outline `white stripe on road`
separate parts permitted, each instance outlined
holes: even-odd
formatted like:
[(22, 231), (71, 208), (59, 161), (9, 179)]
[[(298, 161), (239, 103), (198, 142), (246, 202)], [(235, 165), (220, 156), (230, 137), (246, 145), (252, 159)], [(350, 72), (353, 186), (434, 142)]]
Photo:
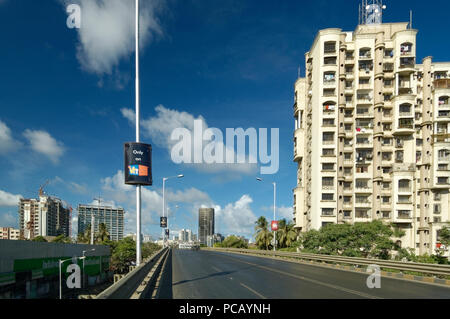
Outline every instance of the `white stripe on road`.
[(244, 287), (256, 295), (262, 299), (267, 299), (267, 298), (251, 288), (242, 283), (239, 284)]

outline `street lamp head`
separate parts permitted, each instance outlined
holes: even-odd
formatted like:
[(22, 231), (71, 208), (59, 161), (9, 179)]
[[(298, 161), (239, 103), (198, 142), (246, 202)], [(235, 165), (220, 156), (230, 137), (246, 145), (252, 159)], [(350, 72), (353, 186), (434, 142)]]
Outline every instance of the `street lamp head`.
[(259, 181), (263, 181), (262, 178), (257, 177), (256, 179)]
[(185, 175), (181, 174), (176, 177), (178, 178), (183, 178), (184, 176)]

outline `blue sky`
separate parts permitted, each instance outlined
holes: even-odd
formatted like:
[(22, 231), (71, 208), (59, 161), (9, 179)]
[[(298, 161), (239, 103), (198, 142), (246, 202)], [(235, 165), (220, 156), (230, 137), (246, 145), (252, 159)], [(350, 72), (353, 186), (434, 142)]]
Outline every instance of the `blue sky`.
[[(169, 220), (172, 229), (190, 228), (197, 232), (197, 210), (202, 205), (215, 207), (217, 216), (216, 230), (225, 234), (239, 234), (251, 238), (255, 219), (262, 215), (272, 219), (272, 181), (278, 182), (277, 203), (279, 216), (292, 218), (292, 190), (296, 184), (296, 166), (293, 162), (293, 87), (299, 67), (304, 75), (304, 56), (319, 29), (335, 27), (348, 31), (354, 30), (358, 21), (358, 1), (313, 1), (225, 0), (221, 1), (191, 0), (142, 0), (141, 101), (142, 141), (153, 144), (153, 187), (147, 187), (143, 194), (143, 232), (155, 236), (159, 236), (158, 218), (162, 211), (162, 178), (183, 173), (184, 179), (169, 181), (166, 188), (169, 206), (175, 216)], [(134, 188), (123, 185), (123, 143), (135, 139), (135, 129), (127, 118), (134, 109), (134, 74), (133, 1), (106, 1), (106, 6), (97, 0), (74, 0), (69, 2), (82, 4), (82, 28), (78, 30), (66, 28), (65, 0), (0, 0), (0, 149), (0, 226), (18, 226), (16, 200), (20, 197), (36, 197), (39, 186), (50, 179), (46, 193), (63, 199), (74, 207), (74, 226), (76, 226), (76, 206), (80, 203), (91, 203), (99, 194), (107, 203), (126, 208), (126, 233), (135, 231)], [(177, 165), (172, 162), (167, 142), (168, 120), (186, 126), (197, 118), (223, 131), (227, 128), (280, 128), (280, 170), (276, 175), (263, 176), (268, 183), (257, 183), (258, 169), (245, 167), (209, 167), (205, 165)], [(409, 9), (414, 11), (414, 28), (418, 29), (418, 61), (431, 54), (436, 62), (449, 60), (450, 45), (438, 31), (446, 29), (450, 4), (446, 1), (388, 1), (384, 22), (409, 21)]]

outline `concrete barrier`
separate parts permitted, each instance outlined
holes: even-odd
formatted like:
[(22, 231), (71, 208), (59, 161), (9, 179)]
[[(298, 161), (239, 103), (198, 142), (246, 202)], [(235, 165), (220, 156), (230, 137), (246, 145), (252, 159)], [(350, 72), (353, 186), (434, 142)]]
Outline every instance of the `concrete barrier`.
[(95, 299), (130, 299), (131, 297), (141, 284), (142, 282), (162, 255), (166, 252), (168, 248), (163, 248), (144, 261), (141, 265), (130, 272), (111, 286), (98, 295)]

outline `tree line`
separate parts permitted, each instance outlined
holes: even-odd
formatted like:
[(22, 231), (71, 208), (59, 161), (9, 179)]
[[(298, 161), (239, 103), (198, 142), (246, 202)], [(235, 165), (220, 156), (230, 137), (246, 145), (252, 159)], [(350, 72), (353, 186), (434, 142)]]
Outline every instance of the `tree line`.
[[(400, 239), (406, 234), (394, 224), (387, 224), (380, 221), (374, 221), (365, 223), (343, 224), (329, 224), (322, 227), (318, 230), (312, 230), (301, 233), (295, 227), (294, 223), (283, 219), (278, 221), (278, 229), (276, 233), (277, 249), (291, 251), (298, 251), (306, 253), (333, 255), (352, 257), (391, 259), (418, 262), (449, 264), (448, 258), (443, 257), (444, 251), (437, 249), (434, 255), (416, 256), (414, 249), (402, 248)], [(255, 243), (257, 248), (261, 250), (273, 250), (273, 232), (269, 229), (270, 225), (265, 217), (259, 217), (255, 224)], [(450, 249), (450, 227), (443, 227), (439, 233), (440, 242)]]

